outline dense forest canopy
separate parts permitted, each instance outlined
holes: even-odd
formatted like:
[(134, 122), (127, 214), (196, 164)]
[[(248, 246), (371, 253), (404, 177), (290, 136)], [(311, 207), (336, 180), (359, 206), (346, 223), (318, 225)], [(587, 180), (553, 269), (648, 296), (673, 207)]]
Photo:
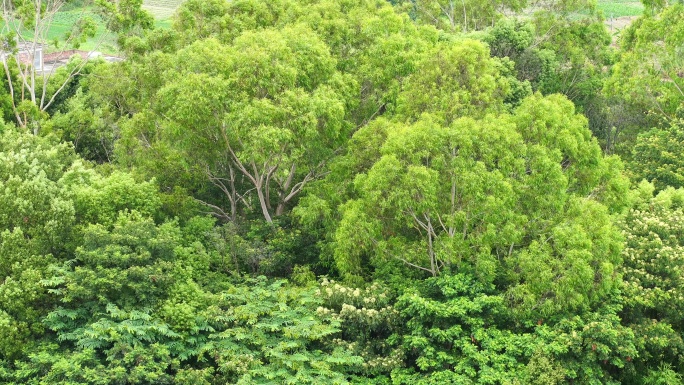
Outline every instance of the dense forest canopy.
[[(644, 1), (642, 14), (623, 30), (608, 29), (604, 9), (592, 0), (269, 0), (182, 0), (167, 25), (144, 10), (162, 6), (137, 0), (54, 1), (12, 0), (2, 4), (3, 73), (0, 92), (0, 378), (2, 384), (657, 384), (684, 384), (684, 5), (679, 1)], [(97, 38), (107, 31), (116, 61), (78, 54), (49, 69), (35, 67), (34, 55), (100, 47)], [(60, 38), (50, 31), (65, 15), (78, 15)]]

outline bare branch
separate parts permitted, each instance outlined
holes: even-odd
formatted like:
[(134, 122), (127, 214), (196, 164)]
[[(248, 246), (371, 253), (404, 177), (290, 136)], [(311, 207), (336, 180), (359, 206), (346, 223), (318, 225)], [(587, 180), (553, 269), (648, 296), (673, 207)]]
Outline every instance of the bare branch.
[[(5, 22), (3, 30), (12, 31), (25, 54), (35, 61), (38, 51), (42, 49), (47, 42), (46, 38), (56, 15), (66, 3), (64, 0), (36, 0), (35, 5), (35, 13), (31, 30), (32, 34), (32, 40), (28, 41), (21, 32), (27, 30), (24, 21), (16, 17), (15, 10), (11, 1), (3, 0), (2, 5), (2, 11)], [(19, 73), (18, 77), (22, 84), (21, 97), (22, 101), (29, 97), (40, 111), (44, 111), (51, 106), (59, 95), (73, 78), (79, 75), (86, 64), (87, 60), (74, 68), (67, 76), (64, 82), (57, 89), (48, 101), (47, 96), (48, 84), (56, 68), (52, 67), (48, 74), (39, 75), (37, 68), (31, 64), (23, 65), (18, 55), (14, 55)], [(3, 56), (3, 66), (9, 83), (13, 107), (18, 124), (25, 126), (28, 122), (20, 116), (17, 110), (18, 104), (12, 83), (11, 74), (7, 67), (7, 58)], [(39, 101), (38, 96), (37, 76), (41, 76), (42, 88)], [(103, 42), (108, 33), (103, 33), (96, 44), (96, 49)], [(81, 11), (80, 19), (84, 19), (87, 10), (84, 6)], [(65, 42), (68, 46), (76, 35), (72, 34)]]
[(412, 263), (403, 258), (397, 256), (393, 256), (394, 258), (399, 260), (408, 265), (428, 272), (434, 275), (435, 275), (435, 272), (434, 272), (428, 268), (423, 267)]
[[(43, 74), (43, 91), (41, 97), (41, 109), (47, 109), (55, 97), (53, 97), (48, 105), (44, 105), (46, 95), (47, 85), (49, 81), (55, 72), (56, 66), (53, 66), (47, 75)], [(89, 58), (86, 58), (80, 67), (78, 67), (70, 73), (65, 81), (65, 84), (78, 75)], [(98, 49), (104, 40), (105, 36), (107, 36), (107, 32), (104, 32), (99, 38), (95, 45), (95, 49), (90, 51), (88, 56), (93, 52)], [(64, 44), (65, 48), (69, 46), (74, 38), (74, 34), (71, 34)], [(66, 51), (62, 50), (58, 56), (54, 59), (57, 61), (61, 60)], [(82, 8), (79, 19), (84, 19), (86, 12), (86, 8)], [(50, 18), (52, 18), (63, 5), (63, 3), (54, 9), (54, 11)], [(54, 94), (58, 94), (63, 87)]]
[(440, 225), (446, 234), (447, 233), (450, 237), (454, 237), (453, 236), (451, 232), (449, 228), (448, 230), (447, 228), (442, 220), (441, 215), (439, 214), (437, 214), (438, 222), (439, 220)]
[(300, 193), (304, 186), (309, 182), (314, 179), (315, 179), (315, 170), (312, 170), (305, 176), (303, 180), (295, 184), (292, 188), (290, 192), (282, 201), (286, 203), (290, 201), (293, 197)]
[(257, 185), (257, 181), (256, 177), (249, 173), (249, 171), (248, 171), (240, 160), (235, 153), (230, 144), (227, 144), (227, 149), (228, 149), (234, 164), (238, 167), (238, 168), (255, 186)]
[(217, 187), (224, 192), (225, 196), (233, 203), (235, 203), (233, 196), (233, 194), (228, 189), (223, 182), (224, 178), (218, 178), (214, 176), (208, 166), (206, 168), (205, 172), (209, 180), (213, 185)]
[(425, 230), (428, 231), (428, 225), (420, 220), (417, 216), (413, 210), (414, 209), (409, 209), (409, 213), (419, 226)]
[(227, 221), (231, 221), (234, 219), (229, 214), (224, 211), (224, 210), (217, 206), (201, 200), (196, 198), (193, 198), (194, 200), (203, 205), (212, 209), (213, 210), (208, 213), (220, 218), (218, 219), (223, 219)]
[[(416, 264), (412, 263), (405, 259), (396, 255), (390, 253), (386, 250), (382, 250), (384, 253), (392, 258), (399, 260), (404, 263), (412, 267), (429, 272), (432, 274), (434, 274), (432, 270), (429, 269)], [(376, 249), (378, 247), (378, 243), (376, 239), (370, 238), (371, 242), (376, 246)]]

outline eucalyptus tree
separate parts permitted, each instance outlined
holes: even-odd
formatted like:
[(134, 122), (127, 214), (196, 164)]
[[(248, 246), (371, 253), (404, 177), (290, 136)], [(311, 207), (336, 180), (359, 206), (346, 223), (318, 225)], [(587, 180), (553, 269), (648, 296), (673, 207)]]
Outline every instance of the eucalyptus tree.
[(304, 186), (326, 174), (328, 161), (343, 149), (351, 132), (385, 113), (394, 111), (403, 79), (414, 71), (417, 59), (437, 43), (438, 33), (433, 28), (417, 27), (406, 14), (398, 12), (383, 0), (357, 0), (346, 3), (331, 1), (277, 1), (265, 3), (251, 0), (228, 2), (189, 0), (180, 6), (171, 32), (153, 32), (137, 43), (129, 40), (130, 61), (100, 72), (103, 80), (94, 80), (90, 87), (103, 95), (96, 104), (118, 116), (115, 126), (121, 128), (121, 137), (115, 151), (115, 158), (149, 176), (157, 176), (165, 188), (179, 184), (194, 191), (212, 191), (197, 196), (215, 214), (224, 219), (233, 220), (241, 213), (259, 212), (269, 222), (292, 207)]
[(616, 158), (604, 158), (583, 117), (575, 112), (572, 103), (559, 96), (543, 97), (536, 95), (527, 99), (511, 114), (490, 114), (479, 118), (461, 117), (448, 124), (427, 113), (414, 123), (387, 121), (380, 123), (387, 135), (369, 169), (356, 175), (354, 181), (356, 197), (341, 205), (342, 217), (335, 233), (335, 258), (339, 271), (350, 276), (363, 274), (365, 259), (377, 266), (384, 260), (398, 260), (433, 277), (448, 271), (469, 271), (484, 282), (492, 282), (505, 291), (512, 307), (531, 314), (551, 315), (584, 308), (615, 288), (618, 281), (614, 270), (620, 259), (620, 237), (610, 218), (610, 211), (621, 207), (627, 183), (620, 173), (621, 165)]
[(157, 103), (154, 109), (145, 111), (133, 116), (130, 125), (162, 124), (162, 136), (177, 144), (189, 163), (200, 165), (209, 181), (219, 187), (230, 204), (230, 209), (225, 211), (215, 205), (210, 205), (227, 219), (234, 219), (239, 206), (256, 196), (258, 208), (266, 221), (271, 222), (274, 215), (282, 215), (307, 183), (323, 175), (326, 162), (345, 141), (351, 126), (346, 120), (347, 106), (355, 87), (354, 80), (339, 73), (326, 45), (306, 26), (293, 26), (279, 30), (269, 29), (241, 34), (230, 44), (223, 44), (215, 39), (200, 40), (181, 50), (172, 59), (171, 68), (163, 75), (163, 85), (155, 96)]
[(622, 41), (620, 59), (613, 69), (612, 75), (604, 90), (610, 96), (639, 107), (639, 113), (646, 113), (652, 118), (650, 124), (674, 124), (683, 116), (684, 106), (684, 64), (682, 52), (684, 41), (684, 5), (676, 3), (658, 13), (645, 15), (626, 31)]

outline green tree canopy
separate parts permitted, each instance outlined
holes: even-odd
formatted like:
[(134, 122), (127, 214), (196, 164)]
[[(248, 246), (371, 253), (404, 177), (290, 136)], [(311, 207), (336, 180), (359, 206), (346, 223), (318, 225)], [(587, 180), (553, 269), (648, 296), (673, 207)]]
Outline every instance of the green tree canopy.
[(46, 139), (33, 136), (3, 125), (0, 133), (0, 359), (12, 357), (20, 351), (30, 338), (40, 334), (43, 329), (40, 318), (45, 312), (46, 289), (39, 283), (45, 276), (47, 268), (54, 258), (62, 256), (67, 250), (65, 246), (69, 240), (75, 220), (75, 209), (69, 191), (62, 187), (61, 180), (65, 172), (77, 158), (68, 144), (58, 143), (52, 138)]
[(666, 121), (682, 116), (684, 96), (684, 64), (682, 52), (684, 41), (684, 4), (673, 4), (659, 13), (645, 16), (635, 24), (623, 39), (622, 54), (618, 63), (614, 66), (611, 78), (606, 87), (606, 92), (610, 95), (623, 99), (628, 103), (641, 106), (643, 111)]
[(275, 30), (246, 32), (228, 46), (213, 39), (195, 42), (174, 56), (171, 69), (164, 74), (164, 81), (155, 98), (159, 101), (152, 111), (144, 111), (133, 117), (129, 126), (140, 139), (154, 119), (163, 121), (162, 139), (177, 143), (187, 162), (201, 166), (209, 180), (223, 191), (231, 206), (226, 217), (234, 219), (239, 205), (247, 201), (247, 196), (253, 194), (257, 196), (258, 209), (269, 223), (274, 215), (280, 215), (308, 182), (319, 177), (325, 164), (335, 150), (343, 144), (351, 125), (345, 119), (354, 84), (353, 80), (338, 73), (327, 46), (306, 26), (298, 26)]
[(684, 165), (681, 155), (681, 150), (684, 139), (684, 133), (680, 125), (676, 124), (666, 128), (654, 128), (643, 133), (638, 136), (632, 150), (632, 156), (627, 164), (632, 178), (636, 181), (646, 180), (653, 183), (659, 191), (670, 186), (676, 188), (684, 187)]
[(417, 64), (416, 70), (406, 81), (398, 100), (397, 115), (410, 121), (415, 121), (424, 113), (431, 114), (441, 123), (448, 125), (459, 117), (466, 116), (477, 118), (491, 112), (500, 112), (504, 101), (510, 91), (510, 85), (501, 73), (497, 60), (490, 57), (489, 51), (482, 43), (472, 40), (465, 40), (455, 43), (441, 44), (426, 54), (423, 60)]
[[(381, 145), (379, 156), (367, 171), (356, 175), (354, 185), (358, 198), (347, 201), (341, 209), (343, 216), (335, 235), (335, 258), (340, 272), (360, 275), (367, 257), (376, 265), (389, 257), (436, 276), (445, 269), (470, 271), (484, 282), (494, 282), (507, 292), (514, 307), (546, 315), (588, 306), (616, 286), (615, 265), (619, 263), (620, 237), (610, 221), (609, 210), (619, 208), (628, 184), (620, 174), (620, 162), (614, 158), (605, 158), (587, 128), (585, 119), (575, 113), (571, 103), (559, 96), (544, 98), (538, 95), (528, 99), (511, 115), (489, 115), (481, 119), (461, 118), (446, 127), (428, 116), (412, 124), (386, 122), (387, 137)], [(590, 223), (582, 219), (588, 216), (594, 218)]]
[(0, 278), (0, 329), (0, 359), (13, 358), (24, 349), (29, 350), (33, 345), (16, 342), (30, 339), (36, 342), (45, 330), (41, 318), (54, 307), (47, 290), (41, 281), (50, 277), (50, 266), (71, 259), (74, 251), (83, 240), (82, 230), (92, 223), (98, 223), (102, 226), (111, 226), (121, 210), (137, 210), (150, 213), (160, 208), (156, 185), (152, 183), (138, 183), (128, 175), (118, 172), (106, 177), (99, 174), (80, 161), (69, 144), (57, 142), (53, 137), (38, 137), (10, 127), (4, 128), (0, 136), (0, 211)]

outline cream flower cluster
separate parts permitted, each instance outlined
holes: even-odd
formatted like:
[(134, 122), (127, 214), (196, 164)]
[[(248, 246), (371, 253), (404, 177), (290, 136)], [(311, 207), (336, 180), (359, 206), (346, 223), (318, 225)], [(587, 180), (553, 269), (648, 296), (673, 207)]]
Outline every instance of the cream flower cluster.
[(378, 309), (383, 307), (388, 306), (389, 300), (388, 295), (380, 287), (377, 282), (363, 289), (357, 288), (352, 288), (324, 278), (320, 284), (321, 287), (316, 291), (316, 295), (322, 297), (327, 307), (341, 310), (343, 304), (351, 305), (360, 308)]

